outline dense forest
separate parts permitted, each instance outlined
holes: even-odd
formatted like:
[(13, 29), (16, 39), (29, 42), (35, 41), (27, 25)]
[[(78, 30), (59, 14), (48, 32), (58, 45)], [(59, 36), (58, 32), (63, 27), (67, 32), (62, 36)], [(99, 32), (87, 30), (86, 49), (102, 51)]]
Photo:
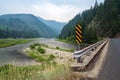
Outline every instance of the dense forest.
[(48, 38), (55, 37), (59, 34), (57, 33), (52, 29), (44, 23), (41, 21), (35, 16), (31, 14), (8, 14), (4, 15), (1, 15), (0, 18), (0, 38), (36, 38), (41, 37)]
[(59, 36), (60, 39), (70, 39), (75, 42), (75, 36), (74, 38), (75, 32), (75, 28), (76, 24), (80, 24), (82, 26), (83, 34), (83, 41), (89, 43), (97, 41), (99, 38), (112, 37), (120, 36), (120, 21), (119, 23), (120, 19), (120, 0), (105, 0), (104, 3), (102, 3), (98, 4), (97, 1), (96, 1), (94, 6), (89, 9), (84, 11), (80, 14), (77, 14), (73, 19), (69, 21), (69, 23), (65, 25), (60, 35)]

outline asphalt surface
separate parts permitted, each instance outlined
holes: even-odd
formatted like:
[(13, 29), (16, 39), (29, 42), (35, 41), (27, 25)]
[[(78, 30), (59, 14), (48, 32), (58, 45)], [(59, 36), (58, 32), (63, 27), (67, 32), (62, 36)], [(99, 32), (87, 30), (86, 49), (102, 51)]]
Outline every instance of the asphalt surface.
[(35, 40), (35, 41), (24, 44), (21, 44), (17, 45), (4, 48), (0, 48), (0, 65), (11, 64), (18, 66), (19, 66), (34, 65), (39, 64), (39, 63), (35, 61), (35, 60), (31, 58), (23, 51), (24, 49), (29, 47), (30, 44), (37, 43), (41, 43), (46, 44), (50, 46), (55, 46), (53, 47), (58, 46), (64, 48), (74, 49), (74, 45), (70, 45), (65, 43), (59, 42), (54, 39), (47, 39), (43, 38), (39, 38)]
[(107, 55), (102, 67), (100, 74), (98, 78), (98, 80), (120, 80), (120, 39), (110, 39), (110, 41), (108, 49)]

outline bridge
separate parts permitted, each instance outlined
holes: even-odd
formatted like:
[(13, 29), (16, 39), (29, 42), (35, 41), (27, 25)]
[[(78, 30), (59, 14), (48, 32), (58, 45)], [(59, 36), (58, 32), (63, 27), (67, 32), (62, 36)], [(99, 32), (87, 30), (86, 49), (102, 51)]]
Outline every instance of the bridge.
[[(99, 58), (100, 54), (106, 53), (105, 54), (105, 56), (101, 58), (103, 58), (103, 60), (101, 64), (100, 69), (98, 69), (98, 73), (95, 77), (98, 79), (96, 80), (119, 80), (120, 78), (119, 74), (120, 75), (119, 67), (120, 69), (120, 61), (119, 63), (120, 57), (120, 39), (105, 39), (101, 41), (100, 41), (85, 48), (81, 50), (77, 51), (75, 51), (73, 56), (75, 60), (75, 61), (71, 66), (72, 70), (79, 72), (86, 72), (88, 67), (92, 65), (94, 64), (92, 63), (96, 64), (93, 66), (98, 65), (100, 65), (96, 63)], [(104, 51), (104, 49), (106, 46), (106, 51)], [(89, 73), (91, 76), (92, 72), (91, 74), (89, 70)], [(96, 58), (97, 56), (97, 60)]]

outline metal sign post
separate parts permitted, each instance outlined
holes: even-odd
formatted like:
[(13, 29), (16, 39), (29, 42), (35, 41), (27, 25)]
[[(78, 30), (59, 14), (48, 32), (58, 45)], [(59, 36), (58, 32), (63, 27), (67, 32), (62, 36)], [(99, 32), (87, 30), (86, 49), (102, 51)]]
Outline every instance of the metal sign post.
[[(77, 51), (79, 51), (81, 47), (80, 46), (81, 42), (82, 44), (82, 28), (78, 23), (75, 28), (75, 34), (77, 47)], [(81, 58), (77, 58), (76, 61), (76, 63), (78, 63), (80, 59)]]
[(77, 51), (80, 50), (80, 45), (82, 42), (82, 28), (78, 23), (75, 28), (75, 34), (77, 46)]

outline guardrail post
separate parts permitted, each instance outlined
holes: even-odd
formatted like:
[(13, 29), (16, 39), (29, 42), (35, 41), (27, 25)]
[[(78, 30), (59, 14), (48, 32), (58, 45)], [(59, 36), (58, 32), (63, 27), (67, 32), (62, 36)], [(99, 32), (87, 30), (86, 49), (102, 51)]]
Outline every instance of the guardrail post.
[(81, 56), (81, 57), (76, 58), (76, 62), (78, 63), (82, 63), (84, 59), (85, 58)]
[(81, 63), (82, 62), (81, 57), (76, 57), (78, 58), (74, 58), (76, 64), (77, 63)]

